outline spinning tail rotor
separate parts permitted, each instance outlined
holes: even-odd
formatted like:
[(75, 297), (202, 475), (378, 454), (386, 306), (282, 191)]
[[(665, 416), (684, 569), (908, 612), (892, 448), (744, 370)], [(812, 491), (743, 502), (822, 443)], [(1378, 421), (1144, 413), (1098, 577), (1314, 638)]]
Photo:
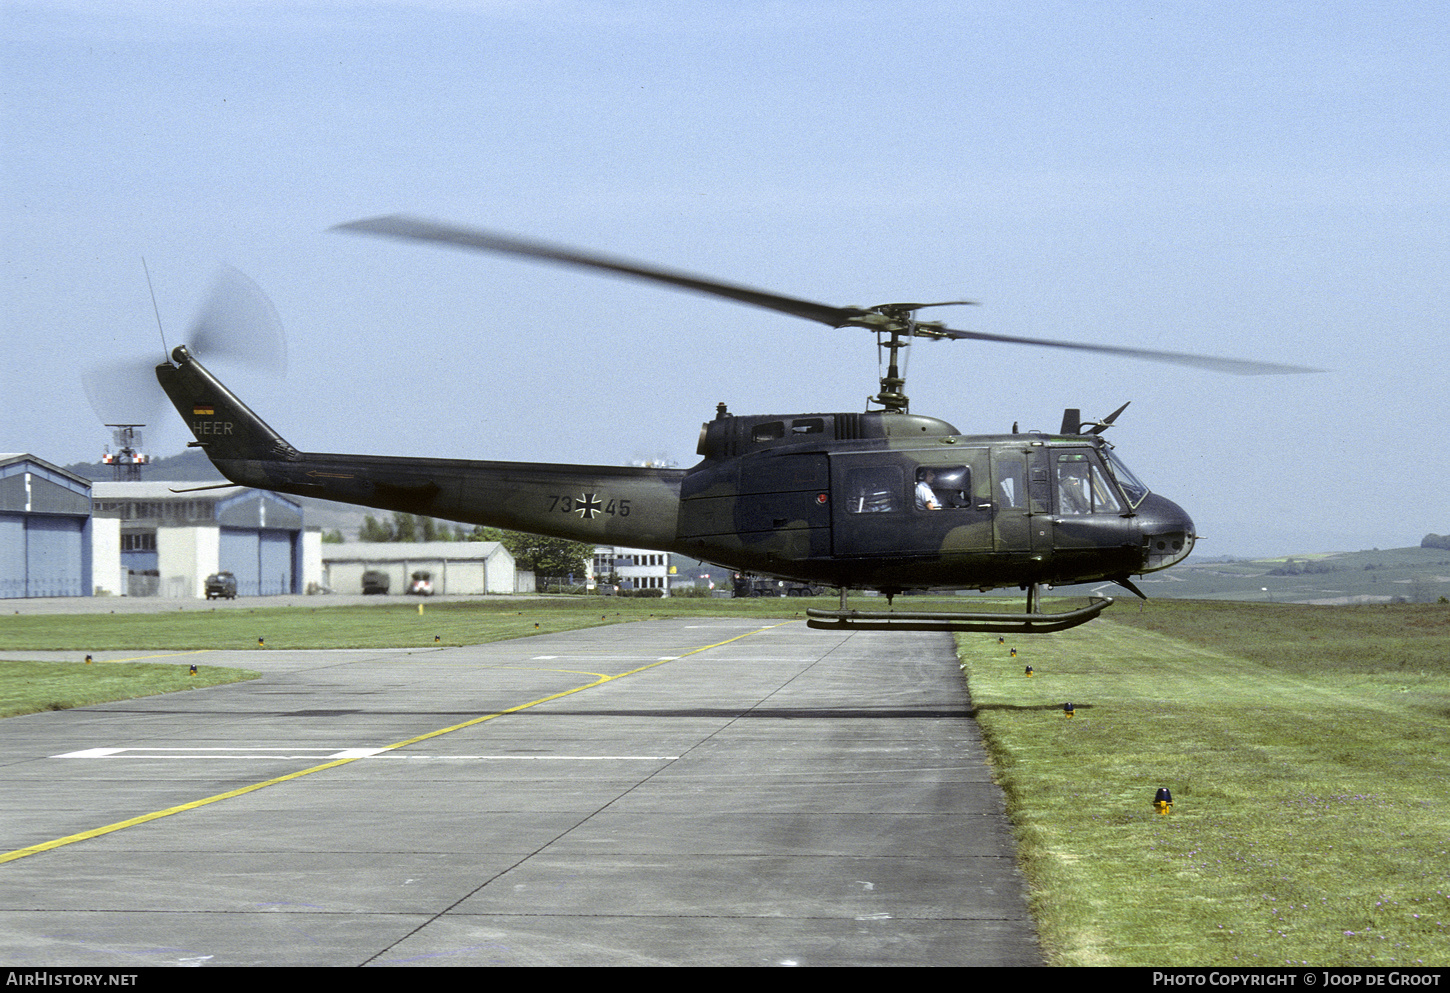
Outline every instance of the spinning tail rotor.
[[(272, 304), (255, 282), (236, 269), (224, 267), (218, 274), (209, 293), (187, 333), (187, 344), (198, 354), (212, 360), (240, 362), (277, 375), (286, 375), (286, 343), (282, 325)], [(166, 397), (158, 388), (154, 373), (155, 358), (138, 358), (113, 362), (89, 370), (81, 376), (88, 400), (103, 424), (127, 423), (136, 426), (155, 423), (158, 412), (166, 406)]]

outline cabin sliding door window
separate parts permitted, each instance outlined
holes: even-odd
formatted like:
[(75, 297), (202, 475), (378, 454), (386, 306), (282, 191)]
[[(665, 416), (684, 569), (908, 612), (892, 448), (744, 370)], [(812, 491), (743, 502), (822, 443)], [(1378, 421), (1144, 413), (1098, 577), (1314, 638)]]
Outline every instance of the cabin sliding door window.
[(903, 476), (900, 466), (851, 467), (845, 477), (848, 514), (895, 512), (900, 510), (902, 505)]
[(917, 468), (914, 501), (917, 510), (955, 510), (972, 508), (972, 485), (970, 468), (964, 465), (946, 466), (927, 465)]

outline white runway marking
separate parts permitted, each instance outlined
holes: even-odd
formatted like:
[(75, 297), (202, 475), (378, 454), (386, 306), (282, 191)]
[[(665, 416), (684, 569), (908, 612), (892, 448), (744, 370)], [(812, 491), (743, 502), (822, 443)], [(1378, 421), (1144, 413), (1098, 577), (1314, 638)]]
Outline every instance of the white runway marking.
[(129, 746), (92, 748), (51, 756), (55, 758), (81, 759), (123, 756), (133, 758), (201, 758), (256, 759), (301, 758), (309, 760), (328, 760), (371, 757), (387, 750), (381, 747), (358, 748), (312, 747), (304, 746), (290, 747), (265, 747), (233, 746), (211, 747), (186, 746), (130, 747)]
[(62, 759), (103, 759), (117, 757), (149, 759), (193, 759), (261, 760), (298, 759), (309, 761), (327, 761), (378, 757), (419, 761), (640, 761), (652, 762), (675, 761), (679, 756), (623, 755), (514, 755), (506, 754), (484, 755), (419, 755), (392, 751), (388, 748), (370, 747), (357, 748), (305, 747), (284, 748), (235, 746), (225, 747), (92, 747), (50, 757)]

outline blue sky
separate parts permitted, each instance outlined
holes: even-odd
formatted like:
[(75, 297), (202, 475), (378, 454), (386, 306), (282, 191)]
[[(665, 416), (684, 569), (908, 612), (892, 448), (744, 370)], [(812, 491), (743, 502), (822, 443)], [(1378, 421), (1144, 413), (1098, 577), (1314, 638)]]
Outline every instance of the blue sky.
[[(218, 362), (216, 371), (291, 442), (304, 450), (618, 464), (657, 456), (692, 465), (698, 426), (721, 400), (741, 414), (861, 409), (878, 387), (873, 339), (738, 305), (549, 267), (328, 232), (340, 222), (398, 211), (573, 244), (836, 305), (969, 297), (984, 306), (929, 315), (972, 330), (1224, 355), (1323, 367), (1316, 376), (1236, 377), (1117, 358), (965, 342), (921, 343), (909, 364), (912, 407), (974, 433), (1058, 426), (1065, 405), (1097, 417), (1133, 400), (1108, 437), (1147, 484), (1188, 508), (1204, 535), (1201, 556), (1391, 547), (1450, 530), (1450, 498), (1437, 480), (1447, 418), (1445, 288), (1450, 262), (1449, 16), (1441, 5), (834, 2), (215, 2), (3, 3), (3, 301), (0, 451), (27, 451), (60, 464), (95, 458), (110, 439), (85, 400), (80, 371), (115, 360), (159, 360), (161, 348), (141, 260), (149, 265), (168, 342), (179, 342), (221, 263), (241, 268), (268, 292), (288, 333), (286, 379)], [(178, 417), (163, 412), (147, 447), (170, 455), (187, 441)]]

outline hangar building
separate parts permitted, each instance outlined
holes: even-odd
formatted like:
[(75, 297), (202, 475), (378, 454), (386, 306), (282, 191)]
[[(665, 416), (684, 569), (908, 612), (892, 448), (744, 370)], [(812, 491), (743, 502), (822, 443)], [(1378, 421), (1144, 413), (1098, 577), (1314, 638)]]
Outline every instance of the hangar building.
[(93, 484), (94, 583), (97, 591), (120, 595), (177, 598), (205, 597), (205, 577), (217, 571), (231, 571), (236, 578), (238, 596), (300, 593), (319, 580), (321, 570), (320, 533), (304, 531), (302, 506), (274, 493), (230, 485), (178, 493), (171, 490), (209, 486), (204, 483), (126, 482), (97, 482)]
[[(516, 574), (515, 558), (500, 542), (365, 542), (323, 545), (323, 584), (336, 593), (356, 594), (362, 592), (363, 572), (380, 571), (389, 576), (389, 594), (406, 593), (410, 577), (416, 572), (428, 572), (434, 594), (473, 595), (499, 593), (532, 592), (532, 573)], [(520, 590), (515, 583), (523, 580), (529, 588)]]
[(90, 595), (92, 579), (91, 530), (91, 481), (29, 454), (0, 454), (0, 598), (72, 596)]

